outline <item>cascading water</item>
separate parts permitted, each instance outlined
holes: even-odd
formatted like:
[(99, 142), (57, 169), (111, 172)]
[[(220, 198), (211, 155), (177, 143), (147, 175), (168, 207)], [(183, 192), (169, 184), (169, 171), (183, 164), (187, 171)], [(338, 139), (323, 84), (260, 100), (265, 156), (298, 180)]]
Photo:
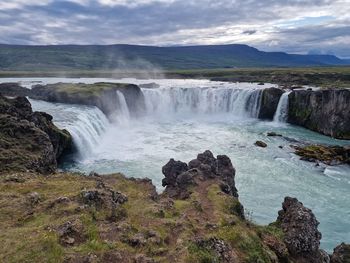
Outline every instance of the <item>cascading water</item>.
[(122, 92), (118, 91), (116, 91), (117, 99), (117, 110), (112, 118), (117, 123), (115, 124), (126, 126), (129, 124), (130, 118), (130, 112), (125, 98)]
[(33, 110), (42, 111), (46, 112), (52, 115), (55, 123), (59, 128), (68, 130), (73, 137), (73, 141), (78, 152), (78, 157), (82, 159), (86, 158), (98, 144), (100, 137), (106, 130), (109, 124), (109, 123), (103, 112), (96, 107), (81, 106), (57, 103), (52, 103), (36, 100), (30, 100)]
[[(127, 176), (151, 178), (160, 191), (163, 177), (160, 167), (172, 157), (179, 160), (189, 161), (198, 153), (210, 148), (215, 154), (227, 154), (232, 160), (237, 171), (236, 180), (242, 202), (248, 210), (252, 211), (254, 222), (265, 224), (274, 220), (285, 195), (296, 196), (307, 206), (311, 207), (321, 222), (319, 228), (323, 235), (321, 246), (330, 252), (341, 241), (350, 242), (350, 225), (347, 212), (350, 208), (348, 198), (350, 179), (349, 169), (341, 167), (328, 167), (324, 169), (302, 161), (290, 154), (288, 137), (307, 142), (334, 145), (345, 145), (349, 143), (332, 139), (292, 125), (275, 125), (270, 122), (260, 122), (251, 118), (258, 116), (261, 100), (262, 87), (251, 83), (230, 83), (212, 82), (208, 80), (138, 80), (129, 79), (112, 81), (138, 84), (153, 81), (160, 85), (160, 88), (142, 89), (145, 100), (145, 114), (148, 118), (130, 119), (130, 125), (124, 126), (117, 123), (109, 124), (102, 112), (95, 108), (78, 105), (69, 105), (32, 101), (34, 110), (45, 111), (54, 116), (54, 121), (59, 127), (68, 129), (73, 136), (82, 158), (76, 162), (69, 160), (61, 168), (86, 173), (93, 171), (103, 174), (122, 172)], [(127, 106), (124, 96), (115, 99), (117, 115), (121, 115), (128, 120), (133, 113)], [(108, 82), (112, 79), (39, 79), (45, 83), (68, 82), (83, 83)], [(285, 93), (280, 101), (276, 116), (287, 115), (288, 97)], [(269, 146), (263, 150), (256, 148), (253, 143), (257, 140), (269, 140)], [(271, 130), (284, 135), (270, 139), (264, 134)], [(257, 203), (256, 192), (262, 193)], [(215, 116), (203, 116), (195, 115), (201, 113)], [(177, 121), (172, 119), (174, 113)], [(181, 119), (185, 115), (191, 117)]]
[(288, 107), (289, 103), (288, 96), (290, 93), (290, 91), (286, 92), (284, 92), (280, 98), (273, 121), (276, 122), (286, 122), (288, 117)]
[(237, 117), (258, 117), (260, 106), (261, 95), (262, 89), (243, 89), (221, 88), (157, 88), (155, 89), (142, 89), (145, 99), (146, 111), (148, 115), (153, 114), (169, 116), (175, 114), (201, 114), (224, 113), (231, 113)]

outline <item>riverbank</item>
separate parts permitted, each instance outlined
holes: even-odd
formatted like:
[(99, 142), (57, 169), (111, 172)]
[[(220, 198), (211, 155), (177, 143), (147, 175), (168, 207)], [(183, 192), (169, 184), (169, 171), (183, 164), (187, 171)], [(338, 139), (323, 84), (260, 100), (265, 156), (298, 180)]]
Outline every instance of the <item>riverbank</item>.
[(74, 70), (64, 71), (60, 70), (34, 71), (0, 71), (0, 78), (9, 78), (14, 77), (18, 78), (25, 77), (55, 77), (78, 78), (112, 78), (116, 79), (125, 78), (137, 78), (144, 79), (155, 78), (153, 79), (169, 78), (180, 79), (178, 78), (193, 79), (210, 79), (218, 81), (237, 82), (251, 82), (274, 83), (287, 88), (298, 86), (306, 85), (325, 88), (350, 88), (350, 67), (317, 67), (295, 68), (243, 68), (186, 70), (166, 70), (156, 69), (151, 71), (143, 70)]

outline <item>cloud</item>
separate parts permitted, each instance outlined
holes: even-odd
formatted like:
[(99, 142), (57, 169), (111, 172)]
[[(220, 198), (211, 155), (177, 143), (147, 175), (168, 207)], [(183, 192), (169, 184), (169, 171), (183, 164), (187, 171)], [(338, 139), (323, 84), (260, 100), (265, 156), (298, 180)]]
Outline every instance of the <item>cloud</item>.
[(331, 52), (342, 57), (350, 57), (349, 42), (350, 6), (347, 0), (310, 0), (306, 1), (294, 0), (247, 0), (243, 1), (235, 0), (116, 0), (10, 0), (0, 4), (0, 42), (12, 44), (109, 44), (122, 43), (156, 45), (178, 45), (242, 43), (252, 45), (266, 51), (283, 51), (297, 53), (307, 53), (313, 50), (318, 50), (322, 52)]
[(252, 35), (256, 33), (258, 31), (254, 30), (246, 30), (241, 33), (243, 34)]

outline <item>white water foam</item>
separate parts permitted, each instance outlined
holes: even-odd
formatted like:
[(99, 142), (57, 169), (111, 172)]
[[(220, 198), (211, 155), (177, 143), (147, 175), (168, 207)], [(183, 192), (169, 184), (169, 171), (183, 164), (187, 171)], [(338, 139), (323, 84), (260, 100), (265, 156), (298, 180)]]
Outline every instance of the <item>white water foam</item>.
[(286, 91), (288, 92), (284, 92), (280, 98), (273, 121), (275, 122), (284, 123), (286, 122), (288, 118), (289, 102), (288, 97), (291, 92), (292, 91)]

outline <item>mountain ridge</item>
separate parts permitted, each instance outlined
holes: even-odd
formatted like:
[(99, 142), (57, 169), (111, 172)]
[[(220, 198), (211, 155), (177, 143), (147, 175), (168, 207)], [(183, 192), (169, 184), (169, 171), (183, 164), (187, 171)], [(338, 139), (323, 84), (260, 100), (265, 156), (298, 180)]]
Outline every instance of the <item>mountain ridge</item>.
[(349, 60), (343, 60), (333, 55), (308, 55), (290, 54), (283, 52), (265, 52), (244, 44), (216, 45), (184, 46), (175, 46), (167, 47), (123, 44), (103, 45), (16, 45), (0, 44), (0, 70), (26, 70), (30, 71), (35, 70), (60, 69), (85, 69), (89, 70), (104, 69), (152, 69), (156, 68), (173, 69), (233, 68), (254, 67), (301, 67), (324, 66), (341, 66), (350, 64)]

